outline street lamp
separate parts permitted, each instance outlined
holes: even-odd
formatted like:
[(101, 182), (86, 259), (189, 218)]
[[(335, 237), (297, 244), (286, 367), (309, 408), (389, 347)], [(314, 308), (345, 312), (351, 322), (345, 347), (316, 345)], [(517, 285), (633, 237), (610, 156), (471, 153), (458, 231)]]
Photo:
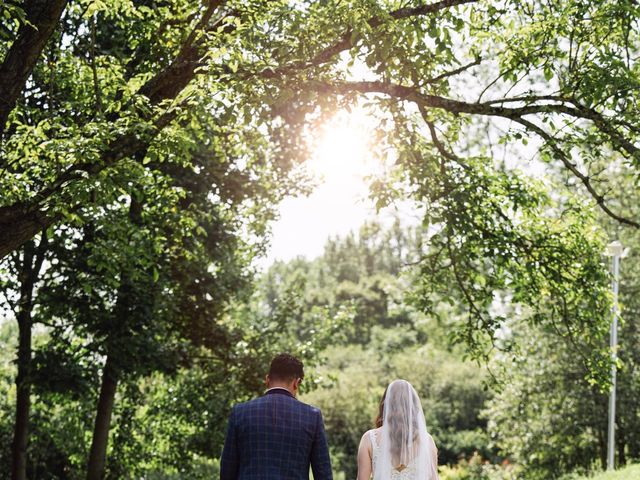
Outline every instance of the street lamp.
[(612, 358), (611, 373), (611, 388), (609, 398), (608, 437), (607, 466), (607, 470), (614, 470), (615, 420), (616, 394), (616, 378), (617, 370), (616, 366), (617, 358), (617, 350), (618, 340), (617, 336), (618, 330), (618, 295), (619, 279), (620, 259), (623, 254), (623, 245), (618, 241), (614, 241), (607, 246), (606, 255), (612, 257), (613, 274), (612, 279), (613, 304), (612, 313), (612, 321), (610, 335), (610, 346)]

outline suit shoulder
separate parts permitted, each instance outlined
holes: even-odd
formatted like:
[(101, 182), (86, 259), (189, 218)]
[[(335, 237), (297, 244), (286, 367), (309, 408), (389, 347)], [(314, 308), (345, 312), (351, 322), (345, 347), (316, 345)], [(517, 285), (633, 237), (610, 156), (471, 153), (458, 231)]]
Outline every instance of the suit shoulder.
[(254, 399), (247, 401), (239, 403), (233, 406), (232, 411), (237, 414), (239, 414), (246, 411), (251, 409), (254, 405), (254, 404), (259, 398), (258, 399)]
[(309, 414), (316, 415), (322, 415), (321, 409), (318, 407), (313, 405), (307, 404), (303, 402), (299, 402), (303, 409), (309, 413)]

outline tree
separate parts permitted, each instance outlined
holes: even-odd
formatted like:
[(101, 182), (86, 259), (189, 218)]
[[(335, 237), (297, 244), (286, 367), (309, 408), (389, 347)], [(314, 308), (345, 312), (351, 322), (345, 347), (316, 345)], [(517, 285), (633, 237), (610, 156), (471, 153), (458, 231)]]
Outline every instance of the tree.
[(27, 452), (31, 387), (33, 371), (31, 342), (35, 299), (35, 289), (48, 248), (48, 239), (45, 231), (36, 245), (35, 240), (30, 240), (18, 251), (13, 254), (13, 259), (8, 265), (13, 267), (12, 275), (7, 276), (3, 286), (6, 290), (13, 289), (15, 293), (15, 299), (5, 294), (5, 302), (13, 311), (18, 327), (17, 365), (16, 386), (16, 408), (12, 448), (12, 478), (26, 480)]
[[(52, 109), (63, 97), (44, 98), (45, 89), (26, 89), (19, 103), (32, 108), (15, 111), (3, 141), (7, 179), (15, 193), (3, 201), (1, 223), (15, 227), (0, 240), (2, 256), (69, 212), (54, 207), (64, 200), (72, 212), (88, 202), (79, 196), (80, 184), (92, 192), (94, 176), (136, 153), (144, 151), (178, 114), (179, 108), (166, 108), (168, 103), (181, 105), (180, 93), (197, 85), (197, 73), (206, 74), (208, 86), (247, 88), (246, 82), (257, 82), (251, 89), (278, 109), (278, 116), (290, 121), (327, 93), (344, 95), (379, 94), (378, 102), (387, 109), (406, 101), (418, 106), (426, 123), (452, 135), (466, 115), (507, 119), (529, 134), (544, 141), (544, 154), (561, 162), (587, 190), (601, 209), (622, 223), (638, 227), (638, 223), (613, 212), (591, 176), (573, 162), (570, 149), (579, 149), (588, 160), (592, 146), (606, 145), (631, 161), (638, 156), (633, 137), (637, 128), (633, 92), (626, 87), (636, 81), (632, 53), (636, 45), (637, 5), (633, 2), (554, 2), (544, 5), (518, 0), (508, 1), (499, 7), (472, 0), (446, 0), (425, 5), (399, 7), (391, 3), (307, 4), (290, 12), (286, 2), (226, 2), (213, 0), (200, 8), (179, 2), (173, 11), (152, 6), (108, 5), (83, 11), (72, 5), (55, 36), (52, 28), (35, 30), (25, 22), (17, 32), (5, 28), (14, 39), (1, 69), (7, 72), (15, 55), (39, 60), (26, 65), (19, 92), (12, 91), (5, 110), (17, 101), (28, 76), (50, 78), (52, 65), (80, 64), (94, 90), (85, 90), (80, 106), (86, 125), (79, 126), (77, 120), (56, 116)], [(102, 131), (106, 133), (85, 144), (92, 158), (68, 157), (62, 170), (27, 168), (24, 158), (38, 156), (46, 168), (51, 162), (37, 141), (24, 146), (26, 136), (52, 140), (63, 146)], [(474, 69), (483, 67), (495, 58), (497, 76), (485, 85), (476, 101), (448, 96), (465, 79), (475, 79)], [(337, 79), (340, 53), (349, 51), (354, 60), (365, 63), (380, 79), (375, 81), (346, 81)], [(35, 34), (49, 41), (58, 60), (52, 64), (36, 54), (44, 42), (18, 42)], [(39, 108), (54, 114), (54, 123), (42, 124), (42, 119), (21, 120)], [(60, 43), (62, 31), (78, 42), (68, 47)], [(56, 11), (46, 11), (49, 22), (66, 5), (56, 1)], [(20, 23), (20, 9), (8, 9), (8, 15)], [(433, 144), (442, 146), (434, 128), (430, 128)], [(305, 48), (292, 48), (294, 39), (303, 41)], [(500, 92), (515, 90), (521, 92), (511, 97)], [(20, 175), (27, 177), (26, 185), (16, 181)], [(109, 115), (93, 115), (94, 109)], [(149, 34), (158, 30), (167, 36)], [(566, 119), (569, 124), (555, 127)]]
[[(634, 91), (637, 76), (633, 53), (637, 48), (638, 6), (633, 2), (534, 2), (511, 0), (499, 5), (471, 0), (443, 0), (435, 3), (399, 6), (396, 2), (308, 2), (291, 11), (288, 2), (255, 2), (207, 2), (201, 7), (178, 1), (173, 10), (115, 3), (82, 11), (73, 3), (50, 38), (51, 54), (32, 65), (33, 88), (27, 88), (13, 111), (2, 143), (4, 152), (3, 203), (0, 209), (0, 236), (0, 254), (4, 255), (46, 227), (96, 202), (108, 202), (109, 179), (113, 170), (132, 158), (146, 169), (170, 170), (167, 165), (157, 165), (147, 154), (164, 135), (170, 135), (192, 105), (191, 98), (221, 98), (236, 108), (214, 110), (220, 121), (236, 118), (270, 135), (282, 147), (276, 157), (264, 160), (288, 163), (304, 154), (301, 139), (325, 113), (365, 99), (382, 113), (381, 128), (398, 158), (398, 176), (405, 179), (418, 201), (430, 206), (425, 223), (451, 222), (458, 213), (449, 195), (462, 184), (483, 189), (505, 208), (492, 208), (504, 225), (492, 234), (519, 222), (505, 185), (523, 183), (510, 169), (492, 175), (495, 168), (490, 154), (469, 140), (468, 128), (491, 118), (496, 128), (507, 125), (501, 141), (511, 144), (536, 139), (542, 160), (561, 164), (581, 192), (587, 192), (595, 206), (623, 225), (638, 227), (638, 222), (621, 214), (612, 206), (593, 164), (605, 150), (634, 167), (638, 154), (635, 144), (638, 129)], [(67, 74), (78, 66), (91, 89), (78, 89)], [(374, 79), (358, 80), (355, 65), (364, 66)], [(381, 204), (393, 196), (381, 188), (375, 189)], [(450, 239), (461, 233), (461, 225), (449, 227)], [(8, 16), (20, 20), (19, 9), (9, 9)], [(489, 330), (493, 327), (476, 315), (478, 322)], [(63, 162), (55, 155), (66, 151)], [(347, 71), (357, 78), (345, 80)], [(22, 48), (15, 41), (9, 49)]]
[[(268, 206), (291, 186), (284, 178), (288, 171), (287, 161), (264, 163), (265, 156), (278, 153), (261, 142), (265, 134), (244, 135), (243, 140), (247, 150), (254, 148), (259, 152), (247, 155), (242, 145), (225, 144), (255, 129), (246, 124), (238, 126), (229, 115), (235, 107), (228, 97), (217, 103), (197, 95), (197, 88), (178, 101), (203, 103), (165, 113), (161, 119), (155, 118), (148, 108), (129, 94), (144, 83), (144, 99), (154, 103), (176, 96), (194, 76), (195, 62), (202, 51), (202, 35), (213, 14), (223, 2), (210, 2), (190, 35), (188, 28), (193, 12), (121, 6), (98, 12), (95, 4), (87, 10), (72, 4), (58, 27), (47, 6), (32, 2), (24, 19), (19, 7), (3, 10), (23, 23), (14, 36), (10, 28), (4, 32), (14, 40), (7, 52), (3, 69), (10, 72), (16, 57), (25, 54), (25, 48), (38, 47), (32, 36), (51, 36), (47, 61), (22, 64), (31, 80), (4, 136), (5, 154), (2, 168), (11, 176), (26, 174), (29, 179), (24, 185), (14, 183), (2, 201), (13, 201), (40, 185), (40, 200), (69, 184), (78, 175), (91, 177), (105, 188), (79, 187), (58, 206), (66, 211), (43, 216), (17, 201), (19, 216), (7, 220), (19, 237), (36, 217), (42, 228), (57, 224), (48, 234), (57, 236), (55, 265), (48, 277), (41, 300), (50, 321), (74, 322), (73, 340), (89, 332), (113, 347), (102, 345), (96, 353), (107, 354), (90, 463), (91, 478), (102, 475), (110, 415), (121, 370), (150, 368), (153, 345), (139, 346), (132, 365), (121, 366), (110, 351), (138, 327), (144, 329), (155, 311), (153, 297), (158, 297), (161, 273), (176, 282), (181, 293), (183, 334), (197, 343), (214, 334), (210, 324), (221, 312), (228, 296), (241, 288), (245, 266), (253, 255), (247, 245), (241, 245), (229, 230), (239, 229), (243, 219), (233, 217), (234, 204), (243, 203), (251, 219), (247, 231), (265, 231), (263, 221), (269, 218)], [(30, 319), (21, 330), (19, 385), (20, 391), (16, 432), (15, 477), (24, 478), (29, 389), (30, 327)], [(186, 36), (173, 63), (157, 58), (158, 48), (151, 52), (154, 27), (180, 26), (184, 21), (183, 29), (175, 37), (171, 31), (159, 46), (173, 45), (182, 32)], [(177, 120), (161, 137), (156, 132), (142, 141), (143, 116), (155, 127)], [(177, 221), (171, 228), (139, 224), (151, 212)], [(69, 149), (67, 159), (60, 162), (59, 153), (88, 132), (80, 133), (88, 123), (91, 137), (80, 150)], [(78, 69), (92, 80), (93, 90), (79, 89), (70, 73)], [(158, 248), (194, 248), (190, 258), (183, 250), (176, 257), (160, 259)], [(142, 189), (154, 189), (150, 197), (168, 210), (143, 208)], [(102, 164), (99, 151), (108, 144), (124, 149)], [(103, 317), (91, 318), (90, 305), (82, 305), (83, 300), (103, 304)], [(13, 108), (10, 96), (19, 94), (24, 84), (12, 83), (3, 115)], [(41, 142), (55, 131), (67, 131), (47, 146)], [(238, 25), (223, 24), (216, 33), (224, 37)], [(209, 194), (219, 199), (218, 212), (212, 216)], [(191, 227), (199, 229), (188, 244), (180, 244)], [(24, 284), (30, 295), (37, 280), (37, 272)], [(129, 30), (125, 19), (146, 17)], [(221, 127), (209, 121), (214, 113), (225, 120)], [(144, 78), (153, 67), (161, 72), (145, 83)], [(121, 105), (135, 115), (125, 119), (119, 113)], [(113, 259), (111, 247), (122, 245), (117, 259)], [(66, 46), (61, 40), (66, 34), (76, 41)], [(205, 134), (222, 135), (225, 140), (202, 138)], [(155, 348), (171, 350), (163, 338)], [(137, 124), (130, 128), (114, 127), (120, 122)], [(32, 170), (29, 158), (36, 158), (40, 166)], [(72, 253), (64, 250), (75, 243), (79, 248)], [(129, 221), (122, 221), (122, 210), (128, 210)], [(163, 262), (171, 264), (170, 270), (161, 271)], [(36, 23), (39, 14), (49, 23)], [(202, 260), (204, 264), (194, 269), (194, 261)], [(172, 235), (173, 245), (161, 235)], [(190, 308), (190, 302), (198, 300), (200, 305)], [(238, 167), (234, 162), (254, 162)], [(111, 162), (107, 176), (102, 170)], [(198, 158), (192, 152), (198, 143)]]
[[(268, 189), (272, 175), (277, 179), (279, 174), (258, 164), (235, 172), (236, 163), (251, 157), (236, 157), (212, 141), (207, 150), (195, 152), (203, 162), (197, 173), (189, 170), (146, 178), (141, 170), (137, 179), (140, 190), (86, 219), (81, 232), (73, 229), (63, 234), (55, 257), (57, 261), (49, 270), (41, 288), (42, 310), (48, 323), (63, 331), (71, 326), (73, 334), (66, 342), (78, 337), (87, 339), (87, 349), (105, 359), (86, 478), (102, 478), (105, 466), (108, 438), (117, 388), (121, 381), (132, 382), (155, 371), (173, 372), (177, 366), (189, 363), (191, 345), (206, 348), (211, 356), (225, 358), (231, 346), (224, 327), (217, 323), (230, 299), (241, 294), (248, 285), (251, 261), (262, 241), (258, 235), (255, 245), (241, 238), (240, 229), (249, 234), (262, 231), (265, 222), (271, 215), (271, 209), (288, 184), (285, 178), (278, 179), (278, 185)], [(216, 192), (218, 200), (215, 204), (209, 199), (212, 191)], [(203, 111), (199, 122), (207, 123)], [(163, 161), (160, 151), (156, 151), (158, 161)], [(65, 342), (65, 334), (58, 336)]]
[(342, 338), (343, 342), (365, 344), (369, 343), (372, 328), (377, 325), (392, 326), (399, 324), (412, 324), (414, 311), (403, 303), (403, 293), (410, 285), (410, 280), (403, 276), (405, 268), (418, 254), (419, 229), (401, 226), (397, 218), (392, 229), (385, 229), (380, 223), (373, 221), (365, 222), (356, 234), (352, 232), (342, 238), (328, 239), (322, 256), (311, 261), (301, 258), (286, 262), (277, 262), (269, 268), (259, 283), (259, 291), (268, 310), (275, 311), (279, 303), (292, 287), (299, 286), (304, 303), (303, 308), (292, 313), (291, 317), (297, 326), (299, 339), (307, 339), (309, 330), (315, 331), (317, 319), (313, 313), (313, 307), (323, 307), (336, 314), (342, 309), (350, 309), (352, 316), (352, 324), (343, 326)]
[[(153, 145), (160, 143), (159, 132), (171, 132), (197, 92), (207, 91), (210, 101), (219, 90), (226, 96), (232, 92), (219, 89), (228, 79), (219, 66), (237, 62), (245, 41), (243, 36), (265, 2), (230, 2), (212, 0), (202, 5), (175, 1), (170, 8), (152, 1), (136, 6), (129, 3), (111, 2), (90, 5), (70, 4), (60, 22), (56, 24), (52, 9), (63, 10), (67, 2), (30, 2), (24, 9), (47, 20), (40, 29), (20, 8), (5, 9), (9, 19), (4, 31), (12, 39), (0, 71), (11, 72), (16, 58), (34, 59), (21, 66), (23, 82), (12, 83), (3, 106), (3, 120), (11, 112), (2, 140), (3, 195), (0, 217), (4, 237), (0, 254), (4, 256), (43, 229), (75, 215), (79, 210), (92, 204), (108, 202), (109, 180), (114, 170), (131, 159), (150, 170), (163, 169), (157, 165), (150, 165), (148, 153)], [(265, 108), (252, 109), (247, 101), (245, 109), (247, 120)], [(91, 88), (78, 88), (78, 80), (86, 82)], [(47, 53), (39, 56), (37, 49), (45, 45)], [(220, 115), (236, 115), (231, 107)], [(238, 39), (241, 45), (225, 54)], [(21, 26), (13, 33), (14, 20)], [(210, 75), (197, 77), (197, 73), (205, 71)], [(32, 80), (25, 88), (27, 77)]]
[(495, 367), (504, 370), (500, 390), (486, 412), (492, 437), (504, 454), (510, 457), (523, 467), (525, 477), (533, 479), (556, 478), (573, 471), (585, 472), (593, 469), (599, 463), (601, 467), (606, 467), (607, 397), (598, 387), (585, 381), (585, 369), (575, 358), (574, 352), (565, 345), (558, 343), (554, 334), (538, 332), (519, 327), (520, 335), (524, 336), (523, 356), (516, 359), (506, 356), (496, 358)]
[[(107, 191), (110, 202), (75, 213), (72, 221), (50, 229), (51, 245), (45, 250), (51, 262), (43, 278), (30, 278), (32, 284), (38, 281), (39, 320), (52, 330), (52, 340), (45, 349), (61, 352), (71, 359), (77, 349), (104, 362), (89, 465), (89, 478), (101, 477), (104, 469), (112, 413), (119, 382), (131, 382), (156, 370), (171, 371), (188, 361), (192, 345), (208, 349), (213, 356), (226, 357), (230, 348), (225, 329), (217, 323), (231, 298), (240, 296), (250, 283), (252, 259), (263, 247), (265, 229), (280, 198), (301, 185), (295, 176), (290, 177), (287, 165), (264, 162), (264, 156), (273, 155), (278, 146), (250, 127), (227, 120), (221, 125), (210, 111), (216, 106), (202, 101), (182, 118), (185, 127), (174, 126), (172, 136), (162, 137), (146, 154), (163, 169), (150, 170), (134, 162), (126, 162), (112, 172)], [(54, 368), (55, 359), (49, 364), (41, 354), (43, 369)]]
[[(523, 466), (527, 478), (553, 478), (575, 470), (585, 471), (606, 467), (608, 392), (600, 385), (586, 382), (584, 364), (576, 359), (576, 349), (558, 342), (555, 332), (535, 329), (518, 324), (509, 328), (510, 334), (522, 337), (523, 354), (516, 358), (501, 354), (492, 361), (501, 378), (499, 392), (486, 411), (492, 436), (503, 451)], [(638, 393), (638, 323), (635, 313), (637, 308), (635, 294), (637, 230), (625, 229), (604, 214), (597, 221), (613, 238), (620, 238), (630, 249), (629, 257), (623, 260), (621, 299), (623, 307), (623, 321), (620, 330), (621, 343), (619, 350), (616, 421), (616, 465), (623, 465), (638, 458), (640, 445), (637, 435), (638, 408), (636, 400)], [(604, 175), (617, 182), (617, 188), (610, 194), (613, 202), (628, 215), (637, 215), (637, 205), (629, 200), (635, 191), (635, 182), (626, 172), (611, 168)], [(573, 339), (584, 348), (587, 338), (577, 337)], [(516, 324), (520, 315), (513, 311), (510, 316)]]
[[(638, 228), (639, 224), (610, 194), (602, 165), (621, 165), (637, 173), (638, 155), (637, 60), (639, 7), (635, 1), (506, 1), (442, 0), (427, 4), (364, 0), (291, 3), (285, 0), (174, 2), (68, 2), (27, 0), (2, 6), (0, 82), (0, 192), (0, 257), (5, 257), (41, 233), (95, 223), (94, 213), (125, 206), (142, 191), (148, 178), (161, 178), (180, 189), (186, 173), (201, 170), (194, 147), (214, 141), (242, 150), (248, 165), (265, 168), (265, 191), (280, 187), (281, 176), (305, 156), (305, 139), (319, 121), (336, 109), (365, 101), (380, 118), (381, 152), (394, 155), (398, 164), (391, 181), (373, 185), (380, 206), (407, 191), (424, 207), (428, 234), (420, 261), (420, 309), (433, 312), (433, 303), (453, 292), (464, 299), (468, 315), (455, 329), (457, 340), (467, 342), (476, 356), (488, 359), (494, 350), (517, 351), (502, 335), (509, 322), (492, 307), (498, 295), (526, 311), (529, 324), (550, 328), (570, 343), (580, 336), (589, 340), (578, 348), (591, 377), (606, 385), (607, 352), (602, 349), (609, 303), (606, 270), (599, 256), (607, 236), (591, 210), (595, 207), (621, 226)], [(521, 160), (514, 147), (530, 141), (541, 161), (560, 166), (568, 175), (569, 195), (527, 178), (514, 168)], [(489, 138), (508, 146), (509, 162), (498, 161), (492, 148), (478, 142), (478, 130), (488, 125)], [(197, 124), (192, 137), (184, 133), (201, 114), (217, 119), (211, 130)], [(220, 195), (212, 188), (214, 204)]]

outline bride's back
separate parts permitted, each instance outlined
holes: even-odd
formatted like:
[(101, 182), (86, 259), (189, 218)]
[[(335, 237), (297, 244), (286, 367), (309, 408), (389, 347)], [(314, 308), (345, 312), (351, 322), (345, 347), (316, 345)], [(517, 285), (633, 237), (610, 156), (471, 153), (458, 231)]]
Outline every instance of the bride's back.
[(363, 438), (361, 450), (365, 444), (369, 451), (370, 469), (366, 469), (366, 460), (360, 451), (358, 457), (358, 465), (359, 469), (358, 480), (364, 480), (372, 474), (375, 480), (437, 480), (437, 451), (432, 438), (427, 432), (422, 408), (418, 395), (410, 384), (404, 380), (396, 380), (390, 384), (385, 392), (381, 405), (380, 427), (369, 431)]
[[(406, 466), (399, 461), (393, 464), (390, 480), (418, 480), (415, 458), (412, 458)], [(371, 444), (371, 448), (372, 468), (374, 475), (377, 469), (377, 465), (379, 461), (381, 448), (385, 448), (381, 444), (382, 428), (371, 430), (368, 433)]]

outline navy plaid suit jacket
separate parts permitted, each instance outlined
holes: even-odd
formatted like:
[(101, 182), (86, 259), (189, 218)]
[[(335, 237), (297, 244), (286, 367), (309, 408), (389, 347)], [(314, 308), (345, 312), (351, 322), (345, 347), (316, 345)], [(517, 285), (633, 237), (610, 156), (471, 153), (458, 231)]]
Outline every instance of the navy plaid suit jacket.
[(221, 461), (220, 480), (308, 480), (310, 465), (313, 471), (314, 480), (333, 480), (328, 447), (322, 417), (320, 410), (296, 400), (289, 392), (283, 389), (274, 389), (257, 399), (235, 406), (231, 412)]

